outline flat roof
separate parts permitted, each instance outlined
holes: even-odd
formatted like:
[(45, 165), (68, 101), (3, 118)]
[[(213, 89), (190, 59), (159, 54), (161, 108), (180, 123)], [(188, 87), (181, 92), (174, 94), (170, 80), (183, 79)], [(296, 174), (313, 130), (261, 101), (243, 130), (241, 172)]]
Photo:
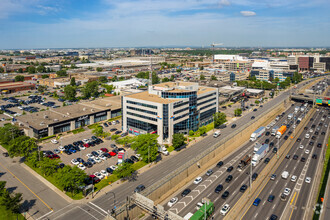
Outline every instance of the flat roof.
[(208, 87), (202, 86), (201, 86), (198, 88), (197, 95), (199, 95), (213, 91), (217, 91), (217, 88)]
[(10, 83), (6, 83), (0, 84), (0, 89), (7, 89), (19, 87), (28, 86), (35, 86), (34, 84), (23, 82), (14, 82)]
[(129, 95), (128, 95), (125, 97), (131, 98), (143, 100), (147, 101), (160, 103), (165, 104), (167, 104), (177, 102), (181, 100), (182, 99), (171, 99), (167, 98), (167, 99), (159, 97), (158, 95), (150, 94), (149, 95), (148, 91), (144, 91), (146, 92), (137, 93)]
[(181, 86), (188, 86), (197, 85), (197, 83), (189, 82), (183, 82), (179, 81), (181, 82), (167, 82), (153, 85), (153, 86), (160, 87), (165, 87), (165, 88), (169, 87), (172, 88), (170, 87)]

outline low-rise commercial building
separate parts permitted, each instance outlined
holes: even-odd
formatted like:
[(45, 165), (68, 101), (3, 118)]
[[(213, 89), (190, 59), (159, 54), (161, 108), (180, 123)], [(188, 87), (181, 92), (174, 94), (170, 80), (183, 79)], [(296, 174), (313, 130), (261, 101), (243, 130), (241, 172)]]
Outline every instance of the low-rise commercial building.
[(0, 89), (1, 93), (12, 93), (20, 91), (30, 90), (34, 90), (35, 88), (35, 84), (23, 82), (13, 82), (9, 83), (4, 83), (0, 84)]
[(136, 135), (148, 133), (155, 133), (159, 135), (158, 142), (162, 144), (167, 143), (171, 143), (173, 134), (178, 133), (188, 134), (190, 130), (196, 131), (201, 126), (209, 124), (213, 121), (213, 114), (218, 112), (218, 89), (209, 87), (199, 86), (198, 83), (184, 82), (168, 82), (149, 86), (148, 91), (139, 93), (123, 96), (122, 100), (123, 124), (123, 130)]

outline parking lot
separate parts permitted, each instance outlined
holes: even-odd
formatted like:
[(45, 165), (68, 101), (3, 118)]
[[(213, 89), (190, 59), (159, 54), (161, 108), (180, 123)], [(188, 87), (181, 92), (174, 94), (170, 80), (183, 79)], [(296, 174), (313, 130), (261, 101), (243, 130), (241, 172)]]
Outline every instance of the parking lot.
[[(129, 148), (125, 148), (122, 146), (115, 143), (116, 142), (112, 140), (102, 139), (103, 143), (97, 144), (95, 146), (91, 146), (83, 150), (78, 151), (69, 155), (68, 155), (63, 152), (58, 154), (61, 160), (64, 164), (74, 166), (71, 162), (72, 159), (82, 158), (86, 162), (88, 158), (86, 155), (99, 150), (102, 148), (106, 148), (109, 152), (115, 149), (111, 147), (111, 144), (116, 144), (118, 148), (123, 148), (126, 150), (124, 159), (128, 158), (135, 154), (133, 150)], [(71, 144), (74, 142), (81, 141), (84, 139), (90, 139), (93, 135), (92, 130), (86, 128), (89, 130), (76, 134), (70, 134), (59, 139), (57, 144), (52, 143), (50, 139), (41, 144), (40, 150), (44, 151), (48, 151), (48, 150), (52, 151), (55, 149), (59, 149), (59, 146), (63, 146)], [(101, 170), (105, 170), (109, 167), (116, 164), (118, 161), (118, 155), (116, 155), (103, 161), (102, 159), (100, 163), (96, 163), (91, 167), (85, 169), (86, 174), (90, 175), (96, 172), (100, 172)], [(121, 130), (121, 124), (117, 124), (115, 125), (111, 125), (108, 127), (104, 127), (104, 131), (108, 132), (114, 128)], [(112, 136), (115, 132), (111, 132)]]

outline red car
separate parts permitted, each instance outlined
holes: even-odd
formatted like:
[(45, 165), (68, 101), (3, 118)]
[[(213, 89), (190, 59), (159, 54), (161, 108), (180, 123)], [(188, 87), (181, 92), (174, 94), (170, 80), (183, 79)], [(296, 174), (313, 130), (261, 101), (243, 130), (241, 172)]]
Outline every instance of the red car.
[(105, 148), (101, 148), (100, 150), (106, 153), (109, 151)]
[(52, 154), (54, 155), (48, 155), (47, 157), (51, 159), (60, 159), (60, 157), (56, 154)]
[(83, 144), (84, 147), (89, 148), (91, 146), (87, 143)]
[(110, 152), (110, 156), (115, 156), (118, 155), (114, 152)]
[(100, 179), (94, 175), (90, 175), (89, 177), (91, 178), (89, 178), (91, 182), (92, 180), (92, 184), (93, 182), (94, 184), (100, 182)]

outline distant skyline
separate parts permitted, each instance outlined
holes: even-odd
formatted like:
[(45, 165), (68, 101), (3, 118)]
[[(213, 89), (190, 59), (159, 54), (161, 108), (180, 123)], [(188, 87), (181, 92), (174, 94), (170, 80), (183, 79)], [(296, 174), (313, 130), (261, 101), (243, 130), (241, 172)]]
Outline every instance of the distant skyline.
[(329, 47), (330, 25), (330, 0), (196, 0), (42, 0), (0, 0), (0, 49), (67, 48), (129, 47), (164, 47), (172, 45), (202, 47), (209, 47), (211, 43), (223, 43), (223, 47)]

